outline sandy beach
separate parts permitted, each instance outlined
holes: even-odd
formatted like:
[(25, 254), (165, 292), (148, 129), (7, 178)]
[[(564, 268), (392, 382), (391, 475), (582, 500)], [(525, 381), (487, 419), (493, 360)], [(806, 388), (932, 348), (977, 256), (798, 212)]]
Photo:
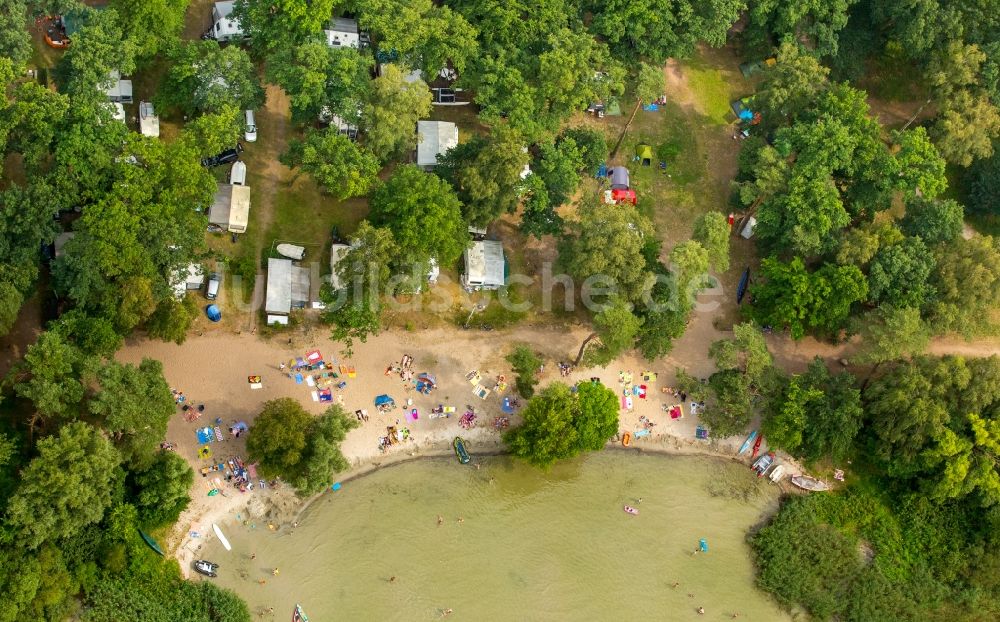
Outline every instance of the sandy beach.
[[(662, 408), (680, 401), (662, 388), (671, 387), (678, 367), (698, 377), (707, 377), (714, 369), (707, 355), (708, 344), (727, 335), (714, 329), (710, 322), (696, 322), (675, 347), (674, 354), (652, 364), (630, 355), (604, 368), (580, 369), (562, 378), (557, 363), (575, 353), (587, 333), (582, 329), (558, 331), (528, 326), (510, 331), (467, 331), (439, 329), (418, 332), (388, 331), (355, 346), (352, 358), (343, 358), (340, 345), (331, 341), (322, 327), (267, 339), (247, 333), (214, 332), (189, 338), (182, 346), (138, 338), (129, 341), (117, 356), (123, 361), (137, 363), (145, 356), (163, 361), (165, 377), (172, 388), (185, 394), (187, 405), (206, 407), (198, 421), (186, 421), (180, 408), (169, 424), (167, 438), (198, 473), (203, 466), (234, 456), (246, 457), (244, 440), (227, 433), (236, 420), (251, 424), (265, 401), (281, 397), (295, 397), (308, 411), (319, 414), (330, 405), (312, 400), (313, 387), (296, 383), (280, 365), (317, 348), (327, 362), (354, 366), (356, 374), (342, 390), (335, 390), (335, 403), (341, 403), (348, 413), (365, 408), (369, 419), (349, 434), (341, 449), (353, 466), (339, 477), (345, 480), (383, 465), (420, 456), (449, 454), (454, 436), (466, 438), (472, 455), (503, 452), (500, 433), (493, 429), (493, 418), (501, 414), (501, 397), (494, 393), (480, 400), (465, 376), (476, 369), (488, 388), (501, 373), (514, 380), (504, 357), (515, 344), (527, 343), (543, 354), (546, 362), (540, 385), (556, 381), (572, 383), (595, 377), (620, 393), (619, 373), (632, 374), (635, 384), (647, 384), (647, 398), (632, 398), (633, 409), (622, 409), (620, 431), (642, 429), (644, 418), (654, 424), (649, 436), (633, 440), (633, 450), (678, 453), (705, 453), (732, 457), (742, 438), (695, 440), (696, 419), (685, 404), (683, 419), (671, 419)], [(305, 504), (287, 487), (241, 493), (211, 472), (206, 476), (196, 475), (189, 506), (166, 542), (186, 572), (202, 543), (212, 536), (212, 524), (235, 520), (280, 530), (292, 525)], [(406, 355), (413, 357), (412, 372), (435, 374), (438, 387), (430, 396), (417, 393), (412, 382), (384, 372)], [(212, 459), (200, 459), (196, 427), (220, 425), (226, 440), (210, 444)], [(410, 438), (381, 451), (378, 438), (386, 435), (386, 427), (409, 428)], [(399, 406), (390, 413), (379, 413), (373, 405), (375, 395), (390, 394)], [(458, 419), (468, 406), (473, 406), (478, 417), (472, 430), (462, 429)], [(457, 412), (449, 418), (429, 418), (431, 409), (441, 404), (455, 407)], [(261, 376), (262, 388), (252, 390), (247, 376)], [(641, 375), (648, 370), (658, 375), (654, 382), (642, 382)], [(420, 418), (410, 421), (404, 411), (416, 407)], [(207, 495), (215, 487), (224, 494)], [(510, 424), (519, 424), (515, 414)]]

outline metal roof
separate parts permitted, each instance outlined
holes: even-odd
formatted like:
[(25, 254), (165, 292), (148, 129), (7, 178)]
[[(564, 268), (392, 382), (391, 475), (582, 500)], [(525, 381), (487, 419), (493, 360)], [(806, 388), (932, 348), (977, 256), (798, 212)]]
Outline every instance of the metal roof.
[(421, 166), (435, 166), (439, 155), (443, 154), (458, 144), (458, 128), (456, 124), (449, 122), (420, 120), (417, 124), (418, 141), (417, 150), (417, 164)]

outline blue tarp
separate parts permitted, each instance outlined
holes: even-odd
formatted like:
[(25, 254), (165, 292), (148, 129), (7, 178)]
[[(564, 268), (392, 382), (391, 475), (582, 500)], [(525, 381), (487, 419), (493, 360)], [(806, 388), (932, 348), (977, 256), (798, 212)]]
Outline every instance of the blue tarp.
[(643, 105), (643, 110), (646, 111), (654, 112), (658, 111), (658, 105), (659, 104), (653, 103), (647, 105)]
[(215, 439), (214, 431), (209, 427), (196, 429), (196, 433), (199, 443), (203, 444), (212, 443)]
[(739, 112), (739, 116), (740, 120), (745, 121), (751, 121), (753, 118), (753, 112), (749, 109), (745, 108)]
[(395, 404), (394, 400), (389, 395), (383, 394), (376, 397), (374, 401), (375, 406), (380, 406), (388, 404)]

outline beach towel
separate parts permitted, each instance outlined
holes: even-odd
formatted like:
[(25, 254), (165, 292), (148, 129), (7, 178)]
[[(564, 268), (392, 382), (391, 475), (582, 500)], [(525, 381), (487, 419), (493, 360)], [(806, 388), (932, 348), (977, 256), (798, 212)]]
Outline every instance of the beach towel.
[(643, 429), (636, 431), (633, 436), (636, 438), (641, 438), (649, 435), (650, 434), (650, 430), (646, 429)]
[(647, 395), (647, 389), (645, 385), (641, 385), (636, 388), (636, 395), (642, 399), (645, 399)]
[(674, 406), (670, 409), (670, 415), (671, 419), (678, 419), (683, 418), (683, 413), (682, 406), (678, 404)]
[(318, 398), (320, 402), (333, 402), (333, 394), (329, 389), (325, 389), (318, 392)]
[(210, 443), (214, 441), (214, 435), (212, 429), (208, 427), (200, 428), (195, 431), (197, 436), (199, 444), (205, 444)]
[(627, 410), (631, 410), (633, 407), (633, 402), (632, 397), (628, 396), (623, 396), (621, 399), (621, 408)]
[(466, 377), (470, 383), (475, 386), (481, 384), (482, 378), (478, 372), (474, 371), (469, 373)]
[(657, 374), (651, 371), (646, 371), (642, 373), (642, 378), (644, 382), (650, 382), (648, 383), (656, 382), (657, 378)]
[(306, 360), (314, 364), (323, 360), (323, 358), (319, 350), (312, 350), (306, 353)]
[(357, 374), (356, 375), (356, 370), (354, 366), (348, 366), (348, 369), (347, 374), (348, 378), (355, 378)]
[(312, 391), (311, 394), (312, 400), (315, 402), (319, 402), (319, 392), (317, 391)]
[(473, 393), (482, 399), (485, 400), (491, 391), (482, 385), (478, 385), (473, 389)]
[(217, 441), (222, 442), (224, 439), (223, 433), (220, 427), (216, 426), (214, 429), (215, 436), (217, 440)]
[(303, 380), (303, 375), (300, 373), (295, 373), (294, 377), (296, 384), (302, 384)]

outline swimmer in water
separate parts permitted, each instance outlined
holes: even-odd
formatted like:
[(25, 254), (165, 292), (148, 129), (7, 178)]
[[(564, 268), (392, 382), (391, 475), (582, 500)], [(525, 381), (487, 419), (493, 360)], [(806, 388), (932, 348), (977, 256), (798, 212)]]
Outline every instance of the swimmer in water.
[(464, 519), (463, 517), (459, 517), (457, 520), (458, 523), (464, 523)]
[(704, 607), (699, 607), (697, 610), (698, 614), (704, 615), (705, 611)]
[(438, 515), (437, 520), (437, 525), (440, 526), (443, 524), (443, 517), (440, 515)]
[(279, 570), (277, 567), (273, 569), (272, 574), (273, 576), (277, 576), (279, 574)]

